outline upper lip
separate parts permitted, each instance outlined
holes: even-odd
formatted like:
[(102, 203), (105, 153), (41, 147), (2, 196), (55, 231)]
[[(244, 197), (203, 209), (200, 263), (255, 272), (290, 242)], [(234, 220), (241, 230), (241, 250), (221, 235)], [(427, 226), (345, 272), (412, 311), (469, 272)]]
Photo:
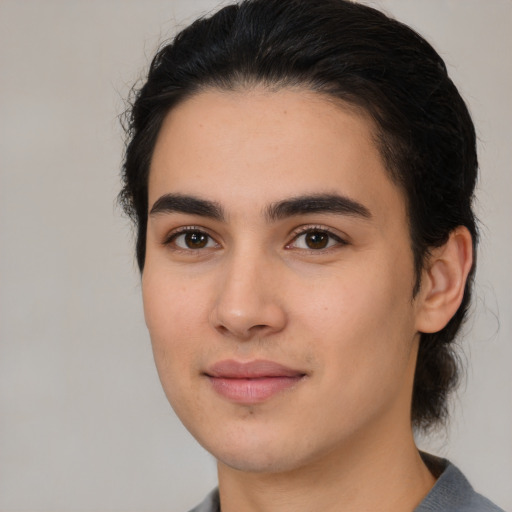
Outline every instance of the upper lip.
[(271, 377), (297, 377), (304, 376), (305, 372), (282, 365), (273, 361), (265, 360), (256, 360), (245, 362), (241, 362), (234, 360), (222, 360), (211, 365), (207, 370), (205, 374), (211, 377), (218, 378), (245, 379)]

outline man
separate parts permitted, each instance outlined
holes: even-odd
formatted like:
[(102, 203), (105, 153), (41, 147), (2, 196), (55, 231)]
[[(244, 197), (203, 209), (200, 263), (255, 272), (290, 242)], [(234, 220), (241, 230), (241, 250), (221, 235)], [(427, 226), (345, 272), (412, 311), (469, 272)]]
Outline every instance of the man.
[(370, 8), (341, 0), (250, 0), (223, 9), (210, 18), (198, 20), (156, 55), (146, 82), (133, 105), (121, 200), (138, 227), (137, 256), (141, 271), (145, 313), (161, 382), (172, 406), (189, 431), (218, 461), (219, 488), (196, 511), (404, 510), (500, 510), (474, 491), (459, 471), (447, 462), (417, 452), (412, 428), (425, 429), (446, 419), (446, 398), (457, 382), (457, 370), (451, 346), (469, 305), (477, 232), (471, 207), (477, 167), (474, 130), (467, 108), (448, 76), (443, 62), (427, 42), (407, 27)]

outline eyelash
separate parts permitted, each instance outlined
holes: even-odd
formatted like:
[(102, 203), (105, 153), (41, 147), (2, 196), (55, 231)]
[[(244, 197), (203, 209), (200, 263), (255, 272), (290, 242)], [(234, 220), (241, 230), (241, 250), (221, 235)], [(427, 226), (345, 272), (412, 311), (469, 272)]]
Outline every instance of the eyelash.
[[(303, 226), (297, 229), (292, 233), (293, 239), (285, 247), (285, 249), (306, 251), (312, 253), (323, 253), (339, 246), (349, 245), (347, 241), (338, 235), (332, 232), (331, 229), (324, 226)], [(186, 234), (194, 233), (208, 237), (209, 241), (214, 241), (217, 246), (220, 246), (209, 233), (202, 228), (195, 226), (185, 226), (170, 233), (163, 241), (163, 246), (169, 246), (174, 245), (172, 250), (179, 252), (194, 253), (210, 247), (192, 248), (185, 249), (174, 244), (179, 236)], [(328, 236), (328, 245), (332, 240), (336, 243), (320, 248), (296, 248), (292, 247), (301, 236), (305, 236), (314, 233)]]
[(198, 251), (201, 249), (194, 249), (190, 248), (186, 249), (178, 246), (174, 243), (179, 236), (194, 233), (207, 236), (209, 240), (213, 240), (218, 245), (219, 245), (211, 235), (206, 231), (202, 228), (195, 226), (186, 226), (176, 230), (172, 232), (164, 239), (163, 244), (165, 246), (170, 246), (174, 244), (173, 250), (185, 252), (189, 253)]
[(291, 245), (295, 243), (302, 236), (314, 233), (325, 235), (331, 240), (327, 242), (334, 241), (335, 243), (327, 247), (314, 249), (312, 248), (302, 248), (297, 250), (306, 251), (310, 253), (325, 253), (325, 252), (338, 247), (348, 245), (348, 241), (337, 234), (333, 233), (331, 229), (324, 226), (313, 226), (309, 225), (300, 227), (294, 231), (292, 241), (284, 247), (292, 249)]

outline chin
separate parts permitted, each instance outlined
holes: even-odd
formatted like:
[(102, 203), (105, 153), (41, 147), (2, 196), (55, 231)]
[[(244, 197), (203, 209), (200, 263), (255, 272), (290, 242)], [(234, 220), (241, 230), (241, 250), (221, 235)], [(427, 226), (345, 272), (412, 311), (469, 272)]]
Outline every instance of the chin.
[(214, 456), (218, 462), (238, 471), (256, 473), (281, 473), (295, 470), (306, 464), (313, 458), (314, 454), (310, 453), (311, 449), (296, 442), (292, 442), (293, 436), (278, 436), (274, 429), (274, 435), (269, 436), (267, 431), (262, 434), (255, 431), (244, 432), (241, 437), (239, 432), (235, 435), (226, 435), (213, 439), (206, 437), (195, 436), (204, 448)]
[(231, 449), (228, 453), (220, 453), (217, 455), (214, 454), (219, 462), (229, 467), (238, 471), (250, 473), (282, 473), (294, 470), (302, 465), (295, 454), (290, 455), (279, 453), (271, 453), (261, 450), (258, 452), (254, 450), (234, 453)]

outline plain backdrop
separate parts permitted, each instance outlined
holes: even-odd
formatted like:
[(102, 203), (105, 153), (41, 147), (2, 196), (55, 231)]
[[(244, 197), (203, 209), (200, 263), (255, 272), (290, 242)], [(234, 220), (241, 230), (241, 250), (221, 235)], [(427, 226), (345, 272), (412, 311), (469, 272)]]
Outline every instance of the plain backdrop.
[[(164, 398), (157, 378), (141, 308), (139, 277), (135, 268), (130, 227), (115, 204), (123, 142), (118, 119), (131, 84), (140, 79), (159, 43), (202, 13), (214, 10), (216, 0), (0, 0), (0, 500), (1, 511), (187, 511), (215, 485), (215, 464), (182, 427)], [(508, 0), (385, 0), (370, 2), (411, 25), (430, 40), (445, 59), (452, 76), (469, 105), (478, 130), (481, 167), (477, 207), (482, 232), (473, 320), (467, 326), (461, 344), (468, 367), (466, 380), (453, 403), (454, 412), (450, 427), (420, 445), (457, 463), (477, 489), (506, 509), (512, 510), (512, 270), (512, 169), (512, 69), (512, 2)]]

